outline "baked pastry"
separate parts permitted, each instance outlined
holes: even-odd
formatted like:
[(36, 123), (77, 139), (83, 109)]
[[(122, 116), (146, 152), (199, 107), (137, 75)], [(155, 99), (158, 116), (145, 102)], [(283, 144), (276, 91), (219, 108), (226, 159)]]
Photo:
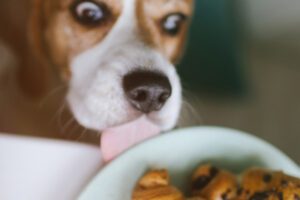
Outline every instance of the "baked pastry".
[(261, 199), (266, 200), (270, 199), (271, 200), (300, 200), (300, 180), (296, 178), (286, 175), (282, 172), (265, 170), (265, 169), (254, 168), (248, 170), (243, 174), (240, 187), (238, 191), (238, 195), (237, 200), (257, 200)]
[(151, 171), (144, 175), (139, 181), (132, 196), (132, 200), (300, 200), (300, 179), (286, 175), (282, 172), (265, 170), (266, 169), (253, 168), (246, 171), (241, 175), (241, 179), (239, 182), (237, 177), (228, 171), (220, 169), (210, 165), (201, 165), (195, 172), (192, 177), (191, 186), (191, 198), (185, 198), (183, 194), (175, 187), (171, 185), (169, 175), (167, 170), (157, 170)]
[(238, 182), (235, 176), (231, 173), (227, 171), (219, 169), (213, 166), (209, 165), (203, 165), (198, 168), (192, 177), (192, 183), (191, 190), (192, 196), (204, 198), (208, 200), (214, 200), (231, 199), (235, 198), (237, 191), (238, 186)]
[(161, 187), (153, 188), (141, 190), (137, 190), (133, 193), (132, 200), (184, 200), (184, 198), (182, 194), (179, 190), (174, 187), (170, 186), (165, 186)]
[(151, 171), (146, 174), (142, 177), (138, 183), (132, 196), (132, 200), (184, 200), (183, 194), (175, 187), (170, 185), (170, 181), (168, 172), (165, 170), (154, 170), (156, 171)]
[(147, 189), (159, 187), (168, 186), (170, 183), (170, 177), (167, 171), (165, 170), (152, 170), (154, 171), (150, 171), (147, 173), (140, 179), (138, 184), (137, 187), (141, 189)]

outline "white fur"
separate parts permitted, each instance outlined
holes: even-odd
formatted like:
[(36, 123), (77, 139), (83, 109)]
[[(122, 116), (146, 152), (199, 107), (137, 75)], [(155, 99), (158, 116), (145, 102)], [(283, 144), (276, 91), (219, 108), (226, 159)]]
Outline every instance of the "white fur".
[(161, 111), (150, 113), (148, 117), (162, 128), (162, 130), (167, 130), (173, 128), (177, 121), (181, 104), (181, 88), (179, 79), (176, 73), (175, 68), (168, 60), (155, 50), (149, 47), (141, 41), (137, 35), (137, 25), (135, 11), (136, 0), (124, 0), (124, 6), (122, 14), (113, 28), (106, 38), (93, 48), (84, 52), (72, 60), (71, 65), (72, 77), (67, 98), (71, 109), (79, 123), (86, 127), (100, 131), (109, 127), (119, 125), (135, 119), (142, 114), (136, 110), (127, 102), (122, 86), (122, 78), (128, 73), (133, 70), (143, 68), (155, 71), (160, 71), (168, 77), (172, 86), (172, 95)]

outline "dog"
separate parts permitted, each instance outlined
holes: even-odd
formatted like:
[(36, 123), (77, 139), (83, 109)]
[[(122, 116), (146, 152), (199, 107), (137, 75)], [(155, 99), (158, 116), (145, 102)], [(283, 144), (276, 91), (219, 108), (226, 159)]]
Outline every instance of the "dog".
[[(76, 137), (82, 133), (82, 129), (94, 131), (100, 133), (108, 129), (130, 123), (142, 117), (146, 119), (162, 131), (166, 131), (175, 127), (180, 113), (182, 98), (180, 81), (175, 68), (183, 53), (189, 25), (192, 17), (193, 9), (193, 0), (31, 0), (10, 0), (0, 2), (0, 39), (11, 49), (18, 61), (16, 69), (7, 67), (5, 76), (1, 75), (0, 131), (5, 132), (18, 133), (64, 139), (64, 132), (69, 132)], [(78, 125), (80, 130), (64, 130), (59, 123), (53, 121), (56, 112), (64, 112), (68, 110)], [(90, 139), (95, 142), (94, 135), (89, 135)], [(67, 108), (61, 108), (65, 100)], [(61, 92), (54, 92), (60, 88)]]

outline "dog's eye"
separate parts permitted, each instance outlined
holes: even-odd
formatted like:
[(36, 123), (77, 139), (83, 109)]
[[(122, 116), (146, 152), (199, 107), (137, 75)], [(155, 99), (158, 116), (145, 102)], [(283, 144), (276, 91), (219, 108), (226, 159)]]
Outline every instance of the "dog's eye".
[(80, 0), (76, 2), (75, 3), (71, 8), (71, 10), (74, 16), (81, 24), (88, 25), (97, 25), (105, 20), (108, 14), (108, 10), (105, 4), (96, 3), (90, 0)]
[(182, 24), (186, 19), (187, 18), (184, 14), (180, 13), (172, 13), (174, 14), (170, 14), (165, 17), (162, 22), (162, 27), (163, 31), (172, 36), (174, 36), (178, 34), (181, 28)]

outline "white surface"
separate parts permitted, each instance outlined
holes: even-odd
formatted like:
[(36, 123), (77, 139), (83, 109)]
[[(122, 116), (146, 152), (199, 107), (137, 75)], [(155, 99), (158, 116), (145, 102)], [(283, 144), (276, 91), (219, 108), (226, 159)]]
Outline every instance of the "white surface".
[(280, 151), (263, 141), (254, 137), (238, 131), (228, 129), (208, 127), (192, 128), (173, 132), (173, 133), (164, 135), (149, 141), (132, 149), (106, 167), (100, 172), (81, 196), (78, 200), (94, 200), (99, 199), (108, 200), (130, 200), (133, 187), (144, 172), (150, 168), (166, 168), (170, 170), (173, 181), (179, 186), (187, 185), (188, 179), (196, 166), (203, 162), (209, 162), (222, 167), (238, 172), (248, 167), (255, 166), (261, 166), (274, 169), (282, 170), (292, 175), (300, 176), (300, 171), (298, 166)]
[(0, 200), (74, 200), (78, 195), (82, 189), (95, 174), (99, 169), (100, 165), (100, 151), (97, 147), (66, 142), (52, 140), (18, 137), (0, 134)]

